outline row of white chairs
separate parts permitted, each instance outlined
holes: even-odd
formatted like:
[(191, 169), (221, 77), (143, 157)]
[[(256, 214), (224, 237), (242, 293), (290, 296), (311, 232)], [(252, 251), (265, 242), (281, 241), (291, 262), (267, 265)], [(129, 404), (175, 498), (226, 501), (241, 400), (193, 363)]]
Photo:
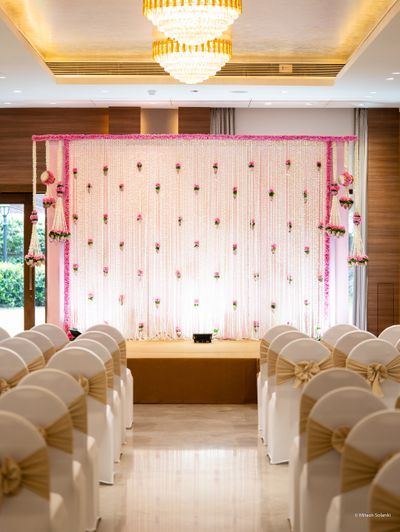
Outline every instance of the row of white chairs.
[(119, 460), (125, 438), (125, 428), (133, 425), (133, 379), (124, 362), (126, 351), (125, 342), (117, 330), (107, 325), (94, 326), (71, 343), (62, 329), (50, 324), (44, 324), (11, 338), (2, 330), (0, 345), (0, 435), (0, 475), (0, 529), (5, 532), (23, 529), (63, 532), (95, 530), (100, 517), (99, 500), (99, 482), (111, 484), (114, 478), (114, 464)]

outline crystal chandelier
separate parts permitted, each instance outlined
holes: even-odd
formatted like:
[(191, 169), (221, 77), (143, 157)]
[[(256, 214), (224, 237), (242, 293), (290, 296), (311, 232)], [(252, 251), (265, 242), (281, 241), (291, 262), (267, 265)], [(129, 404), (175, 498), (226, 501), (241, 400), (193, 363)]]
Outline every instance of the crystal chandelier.
[(230, 40), (226, 39), (215, 39), (204, 44), (191, 46), (183, 45), (176, 41), (169, 39), (156, 41), (153, 44), (153, 58), (172, 76), (179, 81), (189, 84), (196, 84), (201, 82), (216, 74), (230, 59), (232, 54), (232, 44)]
[(242, 0), (143, 0), (143, 14), (167, 37), (173, 39), (182, 44), (192, 45), (203, 44), (218, 37), (235, 21), (242, 11)]

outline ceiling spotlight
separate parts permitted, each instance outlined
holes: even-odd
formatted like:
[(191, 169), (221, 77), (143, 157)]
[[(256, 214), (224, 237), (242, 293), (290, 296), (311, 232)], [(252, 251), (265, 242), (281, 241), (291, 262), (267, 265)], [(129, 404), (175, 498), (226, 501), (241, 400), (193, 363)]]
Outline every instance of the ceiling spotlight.
[(107, 89), (103, 89), (102, 88), (101, 93), (105, 93), (103, 94), (108, 93), (109, 93), (109, 90)]
[(286, 90), (282, 90), (281, 92), (282, 94), (286, 94), (289, 92)]
[(268, 105), (266, 106), (271, 105), (272, 105), (272, 102), (264, 102), (264, 105)]
[(313, 104), (310, 102), (306, 102), (307, 107), (308, 106), (312, 106)]
[(147, 0), (143, 0), (143, 13), (166, 37), (176, 40), (181, 44), (192, 45), (203, 44), (220, 36), (238, 17), (242, 11), (242, 0)]
[(182, 45), (178, 42), (170, 39), (155, 41), (153, 44), (153, 59), (157, 62), (174, 78), (184, 83), (193, 85), (199, 83), (213, 76), (230, 60), (232, 53), (232, 44), (230, 40), (224, 39), (215, 39), (204, 44), (192, 46)]
[(16, 94), (22, 93), (22, 90), (18, 89), (15, 89), (13, 92)]
[(400, 75), (400, 72), (396, 71), (397, 72), (392, 72), (392, 75)]
[(395, 79), (393, 77), (389, 77), (385, 79), (388, 81), (392, 81)]
[(11, 102), (3, 102), (5, 106), (6, 105), (11, 105)]

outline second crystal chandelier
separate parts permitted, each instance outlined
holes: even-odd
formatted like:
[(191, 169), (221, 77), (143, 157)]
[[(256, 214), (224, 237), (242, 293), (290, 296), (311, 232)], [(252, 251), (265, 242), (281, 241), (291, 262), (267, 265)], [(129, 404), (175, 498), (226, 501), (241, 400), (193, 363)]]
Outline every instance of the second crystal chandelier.
[(242, 11), (242, 0), (143, 0), (143, 12), (151, 21), (168, 39), (153, 44), (153, 57), (167, 72), (180, 81), (186, 83), (199, 83), (216, 74), (231, 57), (231, 41), (225, 38), (218, 39), (227, 28), (235, 21)]

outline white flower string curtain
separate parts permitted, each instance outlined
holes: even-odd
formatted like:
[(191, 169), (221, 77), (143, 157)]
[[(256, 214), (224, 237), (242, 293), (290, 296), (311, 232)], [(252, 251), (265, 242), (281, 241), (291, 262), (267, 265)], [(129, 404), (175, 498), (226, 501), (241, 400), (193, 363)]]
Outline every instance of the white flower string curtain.
[(291, 323), (311, 335), (326, 324), (329, 286), (329, 245), (331, 237), (324, 231), (330, 216), (330, 187), (332, 179), (332, 147), (342, 153), (346, 142), (352, 142), (355, 138), (172, 136), (73, 136), (33, 138), (64, 143), (65, 212), (71, 237), (65, 244), (65, 325), (83, 330), (94, 323), (107, 322), (116, 326), (129, 338), (164, 339), (190, 336), (196, 332), (213, 332), (219, 338), (260, 338), (272, 324)]

